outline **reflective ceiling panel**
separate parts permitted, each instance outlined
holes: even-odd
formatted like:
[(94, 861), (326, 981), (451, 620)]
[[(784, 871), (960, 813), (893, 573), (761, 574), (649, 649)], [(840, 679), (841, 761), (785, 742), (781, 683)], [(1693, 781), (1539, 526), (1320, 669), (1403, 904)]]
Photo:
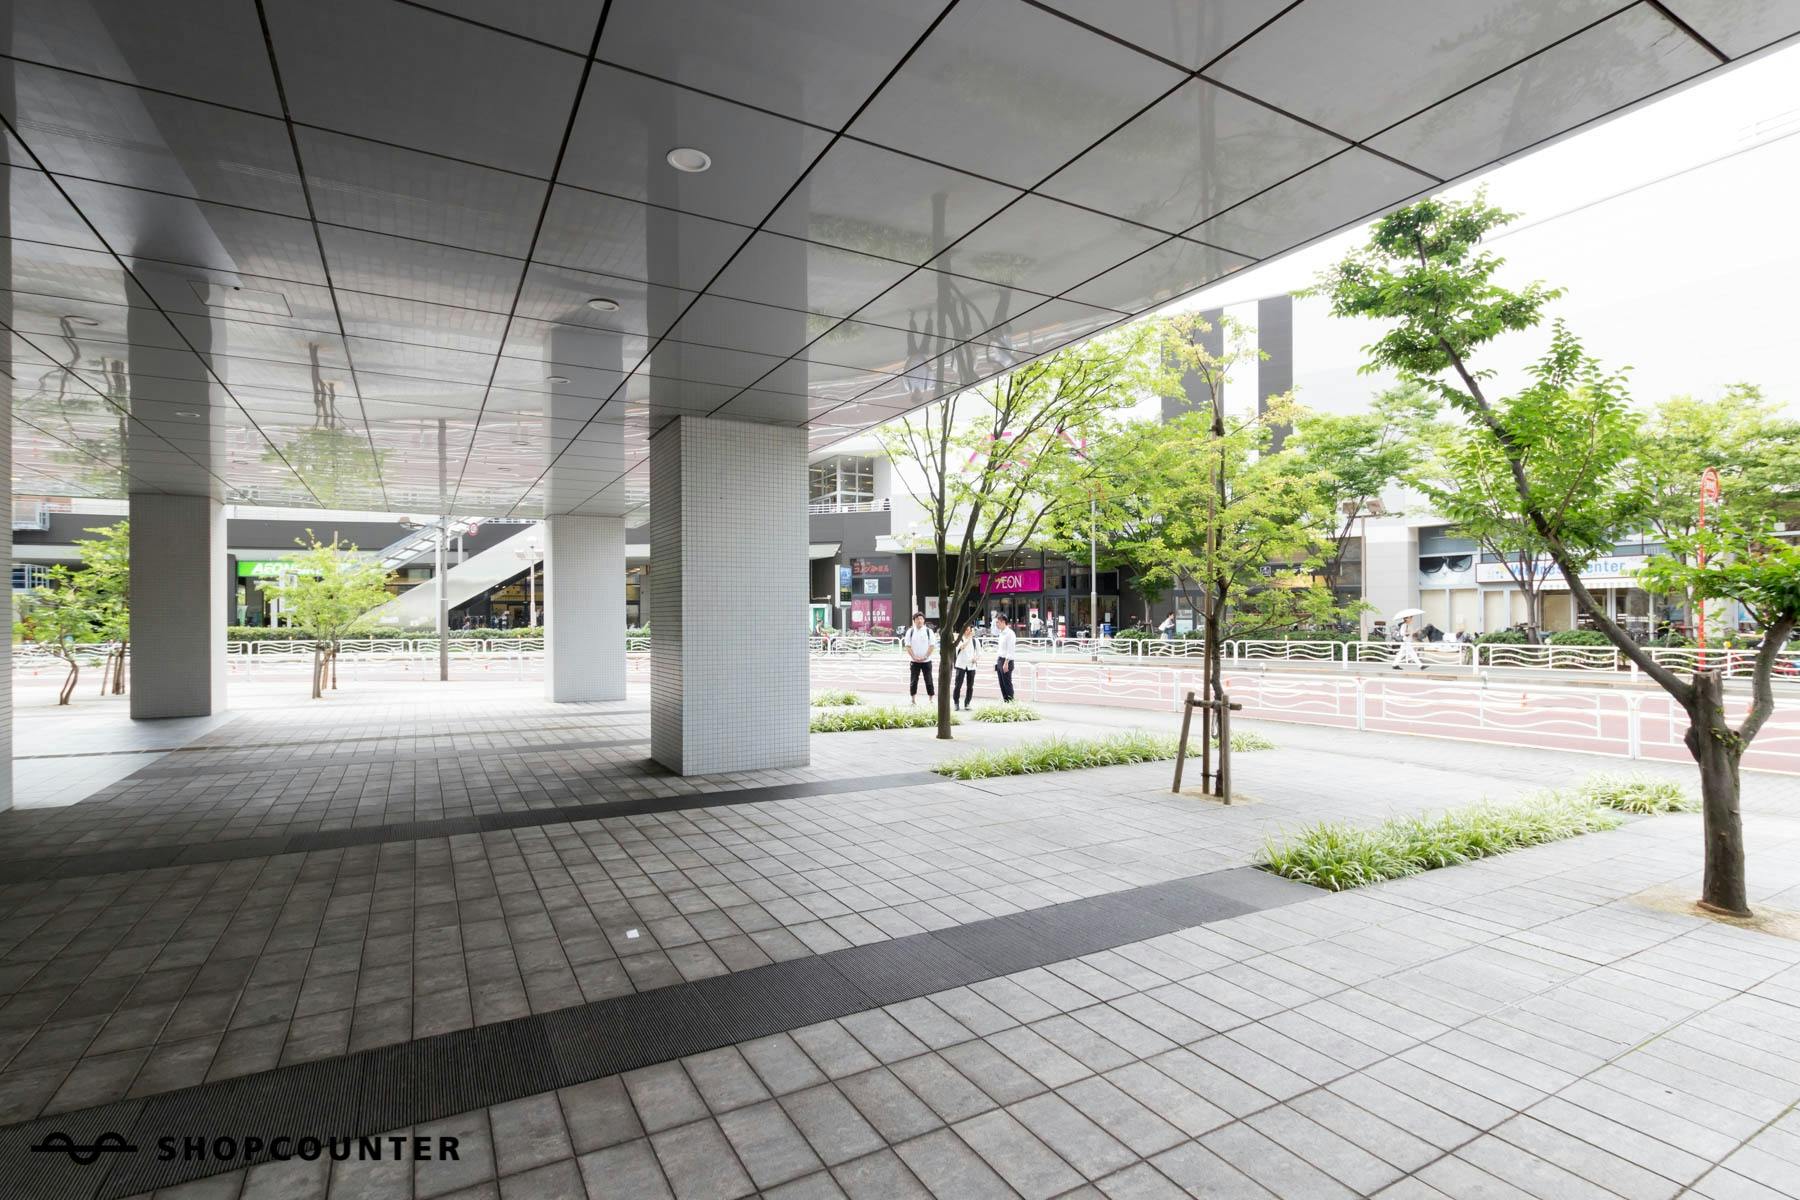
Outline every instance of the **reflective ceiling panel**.
[(1583, 122), (1701, 73), (1716, 63), (1713, 56), (1652, 7), (1640, 4), (1462, 92), (1368, 141), (1372, 148), (1448, 179), (1566, 130), (1571, 117)]
[(856, 136), (1018, 187), (1031, 187), (1181, 81), (1181, 73), (1019, 0), (961, 0), (850, 127)]
[(1199, 70), (1284, 9), (1292, 0), (1048, 0), (1048, 6), (1069, 16), (1191, 70)]
[(944, 8), (943, 0), (766, 0), (752, 5), (736, 0), (643, 0), (614, 4), (598, 49), (600, 59), (830, 129), (840, 128)]
[(1058, 173), (1039, 190), (1052, 196), (1174, 233), (1183, 230), (1345, 148), (1343, 141), (1206, 82), (1193, 79)]
[(209, 493), (239, 503), (430, 511), (442, 491), (470, 515), (643, 514), (649, 435), (676, 416), (711, 415), (804, 428), (817, 448), (975, 383), (1755, 52), (1800, 30), (1800, 1), (1481, 0), (1428, 6), (1404, 0), (589, 0), (262, 0), (226, 0), (13, 0), (1, 90), (8, 278), (0, 281), (12, 386), (15, 491), (116, 497), (134, 489)]
[(1279, 109), (1351, 139), (1363, 139), (1625, 7), (1623, 0), (1457, 0), (1453, 3), (1420, 3), (1415, 0), (1304, 0), (1206, 70), (1208, 77), (1261, 99)]

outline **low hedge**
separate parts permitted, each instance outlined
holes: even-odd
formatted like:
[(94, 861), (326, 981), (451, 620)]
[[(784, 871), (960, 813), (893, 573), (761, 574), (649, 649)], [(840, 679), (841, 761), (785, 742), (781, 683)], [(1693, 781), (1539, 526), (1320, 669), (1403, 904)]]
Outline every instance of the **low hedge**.
[[(1000, 749), (975, 751), (938, 763), (931, 770), (962, 781), (1174, 759), (1179, 742), (1177, 737), (1136, 730), (1097, 737), (1053, 737)], [(1273, 743), (1263, 736), (1245, 731), (1232, 735), (1232, 749), (1242, 751), (1273, 748)]]
[(1041, 719), (1039, 711), (1027, 704), (1014, 702), (1012, 703), (988, 703), (974, 709), (969, 715), (976, 721), (987, 723), (1012, 723), (1034, 721)]
[[(882, 707), (830, 709), (813, 713), (809, 728), (812, 733), (823, 733), (935, 727), (937, 720), (936, 706), (916, 707)], [(960, 724), (960, 719), (952, 716), (952, 724)]]
[(1642, 774), (1599, 773), (1586, 779), (1578, 791), (1578, 796), (1587, 802), (1633, 814), (1652, 814), (1697, 811), (1699, 804), (1696, 797), (1674, 782)]
[(1323, 823), (1307, 828), (1285, 842), (1264, 844), (1264, 870), (1331, 891), (1342, 891), (1616, 826), (1624, 819), (1616, 812), (1577, 795), (1553, 792), (1509, 805), (1479, 805), (1428, 816), (1396, 818), (1368, 829), (1336, 823)]
[(855, 706), (861, 703), (861, 696), (854, 691), (842, 690), (825, 690), (815, 694), (811, 700), (812, 707), (818, 708)]
[(1477, 644), (1528, 644), (1529, 640), (1523, 632), (1511, 629), (1502, 629), (1481, 634), (1475, 640)]
[(1548, 643), (1553, 646), (1582, 646), (1611, 647), (1611, 641), (1599, 630), (1582, 629), (1555, 631), (1548, 636)]

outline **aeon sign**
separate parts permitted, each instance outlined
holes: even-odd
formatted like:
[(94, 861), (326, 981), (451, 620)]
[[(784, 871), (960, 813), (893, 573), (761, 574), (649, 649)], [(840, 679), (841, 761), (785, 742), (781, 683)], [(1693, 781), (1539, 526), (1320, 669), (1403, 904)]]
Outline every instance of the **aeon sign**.
[(1043, 571), (1039, 569), (1027, 569), (994, 574), (982, 573), (980, 577), (980, 585), (983, 592), (990, 595), (1003, 594), (1037, 593), (1043, 590)]

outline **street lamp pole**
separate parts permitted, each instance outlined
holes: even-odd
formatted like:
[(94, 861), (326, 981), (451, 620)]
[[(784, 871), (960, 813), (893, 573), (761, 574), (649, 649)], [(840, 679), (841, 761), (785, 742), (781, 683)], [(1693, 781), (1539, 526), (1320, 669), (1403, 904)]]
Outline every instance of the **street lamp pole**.
[(438, 421), (439, 497), (439, 517), (435, 553), (434, 576), (437, 639), (440, 682), (449, 680), (449, 657), (447, 585), (445, 577), (447, 568), (446, 556), (449, 527), (447, 488), (447, 420), (441, 417)]

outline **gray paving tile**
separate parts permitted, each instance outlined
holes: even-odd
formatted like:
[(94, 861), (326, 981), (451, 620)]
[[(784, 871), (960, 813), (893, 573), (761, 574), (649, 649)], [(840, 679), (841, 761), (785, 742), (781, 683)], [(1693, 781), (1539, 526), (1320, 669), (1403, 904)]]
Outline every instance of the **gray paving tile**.
[(1006, 1111), (997, 1110), (966, 1120), (953, 1127), (958, 1136), (982, 1157), (992, 1169), (1028, 1200), (1041, 1200), (1078, 1186), (1083, 1179), (1028, 1129)]
[(728, 1141), (714, 1120), (706, 1119), (653, 1134), (651, 1141), (671, 1189), (679, 1200), (733, 1200), (756, 1190)]
[(617, 1195), (656, 1200), (673, 1196), (656, 1155), (647, 1137), (620, 1143), (583, 1155), (578, 1160), (587, 1195), (591, 1197)]
[(751, 1106), (736, 1108), (719, 1116), (718, 1122), (757, 1188), (764, 1190), (823, 1170), (821, 1160), (777, 1102), (766, 1100)]
[(826, 1083), (784, 1096), (778, 1101), (782, 1108), (801, 1131), (814, 1150), (827, 1165), (833, 1166), (878, 1150), (886, 1144), (884, 1140), (834, 1084)]
[(1015, 1200), (1020, 1195), (978, 1154), (949, 1129), (941, 1129), (895, 1148), (899, 1156), (923, 1185), (927, 1194), (940, 1197), (966, 1197), (970, 1200)]

